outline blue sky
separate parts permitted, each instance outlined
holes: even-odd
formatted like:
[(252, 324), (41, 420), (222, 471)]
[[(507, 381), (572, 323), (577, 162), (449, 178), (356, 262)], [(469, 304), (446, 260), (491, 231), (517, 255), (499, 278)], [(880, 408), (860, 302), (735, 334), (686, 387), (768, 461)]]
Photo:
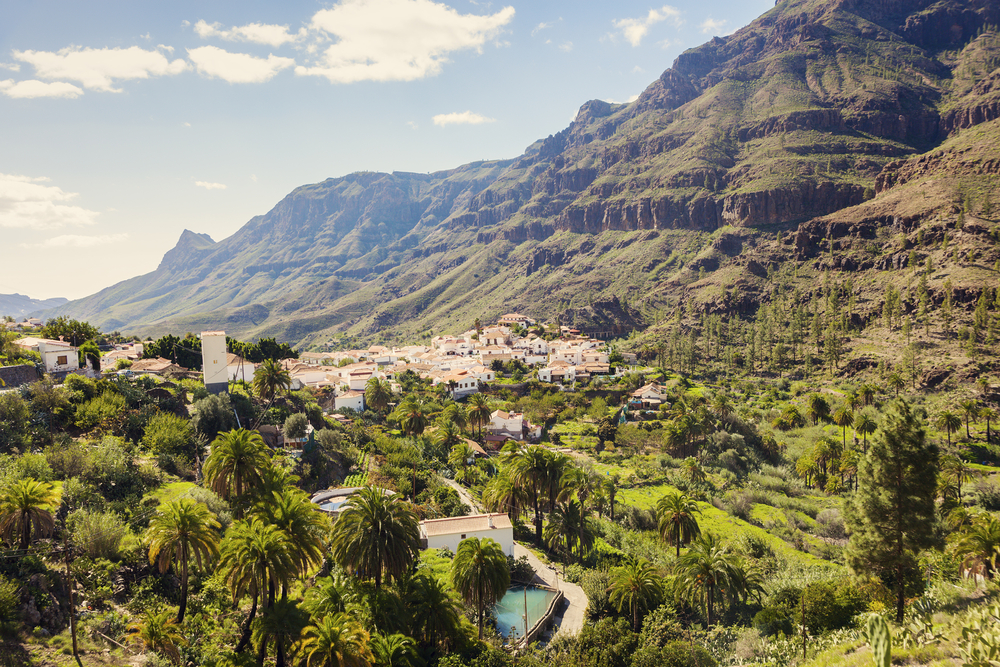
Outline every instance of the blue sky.
[(516, 157), (533, 141), (564, 129), (580, 105), (591, 98), (628, 102), (666, 69), (681, 51), (737, 29), (774, 5), (770, 0), (687, 0), (666, 5), (621, 0), (614, 2), (423, 0), (344, 0), (320, 2), (26, 2), (3, 0), (0, 27), (0, 123), (4, 129), (0, 168), (0, 293), (20, 292), (36, 298), (85, 296), (116, 282), (154, 269), (185, 228), (222, 240), (296, 187), (360, 170), (424, 172), (450, 168), (473, 160)]

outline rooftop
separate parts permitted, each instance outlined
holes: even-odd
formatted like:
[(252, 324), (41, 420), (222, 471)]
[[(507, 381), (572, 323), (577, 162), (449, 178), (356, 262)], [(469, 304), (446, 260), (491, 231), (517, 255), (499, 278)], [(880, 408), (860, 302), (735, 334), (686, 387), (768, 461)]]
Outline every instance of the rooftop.
[[(426, 520), (420, 523), (421, 532), (428, 537), (444, 535), (461, 534), (514, 528), (507, 514), (501, 513), (487, 514)], [(492, 526), (489, 524), (492, 517)]]

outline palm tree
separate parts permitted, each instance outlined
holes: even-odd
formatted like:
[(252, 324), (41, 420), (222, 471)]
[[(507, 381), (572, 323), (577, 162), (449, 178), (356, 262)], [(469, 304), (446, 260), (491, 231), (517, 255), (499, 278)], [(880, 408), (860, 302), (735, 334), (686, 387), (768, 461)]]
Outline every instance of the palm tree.
[(267, 453), (267, 448), (259, 432), (242, 429), (236, 429), (231, 431), (220, 433), (211, 446), (211, 452), (204, 465), (203, 470), (205, 485), (222, 498), (229, 501), (235, 506), (238, 517), (242, 517), (243, 505), (250, 490), (262, 481), (263, 472), (272, 465)]
[(857, 394), (865, 406), (869, 406), (874, 402), (876, 394), (876, 389), (872, 384), (864, 383), (857, 388)]
[(663, 592), (662, 580), (657, 574), (654, 567), (644, 559), (628, 559), (625, 565), (616, 571), (609, 586), (610, 600), (620, 613), (626, 606), (631, 611), (633, 631), (638, 632), (640, 625), (640, 608), (651, 608), (662, 598)]
[(619, 477), (618, 474), (614, 474), (605, 479), (605, 492), (606, 492), (609, 504), (609, 513), (611, 521), (613, 522), (615, 516), (614, 511), (615, 505), (615, 501), (618, 490)]
[(457, 403), (451, 403), (442, 411), (440, 420), (443, 424), (450, 423), (457, 427), (460, 431), (466, 428), (469, 423), (469, 419), (468, 414), (462, 405)]
[(471, 446), (466, 442), (460, 439), (451, 449), (448, 459), (448, 464), (454, 468), (460, 468), (463, 481), (467, 478), (468, 472), (468, 468), (475, 456), (475, 452)]
[(898, 398), (900, 391), (904, 389), (906, 385), (904, 379), (900, 373), (895, 371), (889, 374), (886, 380), (888, 387), (893, 390), (896, 398)]
[(688, 457), (683, 460), (681, 465), (687, 478), (693, 483), (698, 484), (704, 483), (708, 478), (704, 469), (695, 457)]
[(818, 471), (818, 466), (813, 455), (807, 453), (799, 457), (796, 463), (796, 473), (803, 479), (806, 486), (811, 488), (811, 481)]
[(856, 432), (863, 435), (863, 444), (864, 452), (867, 453), (867, 436), (877, 431), (877, 423), (875, 419), (866, 409), (859, 414), (855, 421), (854, 427)]
[(50, 535), (54, 528), (54, 519), (51, 511), (59, 505), (59, 495), (53, 488), (52, 484), (31, 479), (22, 479), (11, 484), (0, 496), (0, 534), (7, 543), (12, 545), (19, 541), (19, 548), (23, 551), (29, 548), (32, 535)]
[(548, 482), (550, 469), (548, 452), (541, 447), (535, 446), (525, 448), (515, 447), (512, 451), (508, 451), (508, 461), (511, 468), (511, 474), (512, 480), (527, 492), (533, 505), (536, 538), (536, 542), (541, 543), (542, 539), (542, 515), (540, 505), (540, 497)]
[(294, 578), (297, 568), (286, 539), (279, 529), (262, 521), (257, 517), (253, 517), (248, 521), (236, 521), (230, 526), (222, 543), (219, 569), (233, 594), (234, 602), (245, 594), (251, 594), (252, 605), (242, 637), (236, 648), (236, 652), (240, 652), (249, 643), (251, 626), (255, 616), (259, 600), (263, 598), (265, 611), (273, 605), (275, 591)]
[(461, 625), (459, 615), (459, 607), (443, 581), (434, 576), (419, 574), (410, 579), (412, 595), (403, 600), (411, 611), (414, 622), (411, 632), (418, 633), (424, 643), (433, 647), (446, 640), (459, 634)]
[(585, 553), (591, 549), (596, 539), (596, 532), (588, 509), (581, 505), (580, 501), (572, 500), (562, 503), (558, 503), (554, 511), (550, 513), (543, 532), (546, 544), (552, 549), (556, 549), (561, 539), (565, 542), (567, 557), (567, 562), (572, 558), (572, 546), (577, 545), (577, 552), (578, 562), (582, 562)]
[(707, 612), (707, 626), (711, 627), (715, 618), (714, 607), (716, 601), (727, 598), (734, 599), (743, 588), (745, 577), (737, 557), (712, 533), (706, 533), (694, 541), (689, 548), (677, 561), (682, 589), (690, 599), (704, 602)]
[(949, 455), (941, 458), (940, 464), (942, 481), (951, 486), (956, 492), (958, 501), (961, 505), (962, 499), (962, 486), (972, 479), (973, 472), (958, 455)]
[(553, 511), (557, 502), (571, 495), (575, 490), (572, 485), (573, 477), (571, 471), (573, 470), (572, 461), (567, 455), (549, 450), (545, 450), (547, 461), (545, 477), (545, 488), (548, 499), (548, 511)]
[(180, 663), (181, 659), (179, 647), (187, 643), (178, 622), (171, 618), (170, 609), (164, 609), (155, 613), (149, 610), (144, 611), (143, 620), (130, 624), (127, 629), (128, 636), (134, 642), (138, 644), (145, 650), (151, 650), (166, 656), (175, 663)]
[(413, 562), (419, 550), (419, 536), (417, 519), (410, 505), (397, 496), (374, 487), (365, 487), (351, 497), (340, 514), (333, 528), (332, 541), (332, 554), (337, 562), (348, 571), (365, 580), (374, 578), (376, 591), (381, 588), (383, 573), (392, 579), (401, 576)]
[(275, 644), (276, 660), (275, 667), (285, 667), (287, 650), (293, 641), (298, 638), (309, 619), (308, 614), (295, 603), (287, 600), (279, 600), (260, 617), (254, 622), (253, 634), (258, 643), (258, 665), (262, 666), (267, 655), (269, 643), (273, 640)]
[(830, 406), (826, 399), (818, 393), (814, 393), (809, 396), (807, 403), (807, 415), (815, 426), (821, 420), (828, 419), (830, 412)]
[(659, 518), (659, 531), (661, 539), (668, 544), (676, 546), (676, 556), (679, 557), (681, 545), (689, 542), (700, 534), (700, 529), (696, 517), (700, 512), (695, 500), (680, 492), (669, 492), (657, 502), (657, 514)]
[(177, 623), (183, 623), (188, 597), (189, 562), (193, 556), (200, 569), (218, 554), (219, 537), (216, 530), (221, 526), (205, 503), (197, 502), (190, 498), (181, 498), (160, 506), (155, 516), (151, 519), (147, 533), (149, 544), (149, 564), (157, 563), (161, 573), (166, 572), (173, 562), (179, 563), (181, 572), (181, 600), (176, 619)]
[(973, 524), (970, 530), (959, 542), (959, 553), (970, 557), (982, 565), (984, 577), (992, 578), (997, 566), (997, 561), (1000, 556), (1000, 522), (994, 517), (983, 513)]
[(840, 406), (832, 415), (832, 420), (835, 424), (843, 429), (843, 446), (846, 450), (846, 428), (854, 424), (854, 413), (848, 408), (844, 406)]
[[(285, 487), (279, 492), (273, 492), (269, 501), (258, 503), (255, 509), (256, 514), (281, 531), (288, 545), (290, 554), (299, 574), (304, 575), (309, 569), (322, 561), (324, 554), (324, 536), (328, 534), (331, 526), (328, 518), (309, 498), (303, 491), (293, 487)], [(282, 590), (284, 595), (288, 590)]]
[(992, 408), (987, 406), (980, 409), (979, 416), (986, 424), (986, 442), (988, 445), (991, 441), (991, 431), (990, 427), (991, 421), (995, 421), (997, 418), (997, 412)]
[(374, 659), (373, 664), (379, 667), (416, 667), (422, 663), (417, 653), (413, 639), (402, 634), (395, 634), (389, 635), (377, 634), (371, 637), (370, 646)]
[(305, 628), (296, 647), (296, 654), (307, 667), (369, 667), (373, 662), (374, 658), (368, 646), (370, 636), (361, 623), (354, 619), (346, 613), (342, 612), (332, 615), (323, 617), (316, 623)]
[(276, 395), (291, 386), (291, 377), (289, 371), (279, 362), (272, 359), (265, 359), (263, 363), (255, 370), (252, 382), (252, 389), (257, 396), (271, 404)]
[(961, 401), (960, 407), (964, 415), (967, 434), (967, 438), (971, 439), (970, 426), (970, 421), (976, 420), (980, 414), (980, 407), (978, 401), (972, 399)]
[(523, 507), (528, 503), (530, 499), (525, 489), (512, 480), (509, 468), (503, 467), (498, 474), (491, 479), (487, 484), (482, 497), (483, 502), (487, 510), (493, 512), (503, 512), (509, 514), (512, 518), (520, 516)]
[(461, 541), (452, 564), (451, 573), (451, 581), (454, 587), (468, 604), (474, 605), (478, 616), (479, 639), (482, 640), (485, 608), (495, 605), (505, 595), (510, 584), (510, 573), (502, 547), (494, 540), (487, 538), (480, 539), (473, 537)]
[(418, 435), (422, 434), (428, 423), (428, 418), (416, 398), (411, 395), (406, 397), (397, 407), (393, 414), (393, 419), (399, 423), (400, 428), (404, 435)]
[(366, 384), (365, 392), (365, 404), (371, 409), (377, 412), (383, 412), (387, 409), (392, 396), (392, 392), (388, 381), (377, 377), (371, 376)]
[(935, 421), (935, 425), (938, 429), (942, 429), (946, 431), (948, 444), (950, 448), (951, 442), (951, 434), (962, 426), (962, 420), (958, 415), (949, 410), (946, 410), (939, 414)]
[(482, 394), (477, 393), (470, 396), (469, 401), (468, 417), (471, 424), (479, 427), (479, 434), (481, 439), (483, 430), (490, 421), (492, 413), (486, 396)]

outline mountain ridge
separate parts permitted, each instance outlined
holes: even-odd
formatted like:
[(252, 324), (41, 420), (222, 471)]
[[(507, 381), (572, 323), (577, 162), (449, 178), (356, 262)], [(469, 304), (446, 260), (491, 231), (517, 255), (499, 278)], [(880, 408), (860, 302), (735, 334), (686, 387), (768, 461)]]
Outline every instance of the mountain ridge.
[(678, 273), (748, 265), (744, 253), (727, 254), (714, 247), (722, 228), (746, 229), (721, 242), (752, 249), (760, 232), (790, 231), (838, 212), (848, 212), (895, 188), (894, 171), (916, 156), (928, 155), (959, 132), (1000, 119), (1000, 43), (994, 26), (1000, 22), (1000, 9), (984, 0), (785, 0), (741, 30), (685, 52), (630, 105), (587, 101), (567, 128), (534, 143), (518, 158), (473, 163), (433, 174), (361, 172), (297, 188), (269, 211), (218, 243), (187, 230), (155, 271), (67, 305), (62, 311), (113, 328), (150, 332), (225, 327), (241, 335), (268, 334), (308, 346), (340, 334), (372, 338), (387, 328), (413, 335), (436, 328), (469, 326), (474, 318), (520, 309), (539, 315), (563, 309), (574, 312), (584, 327), (620, 317), (619, 329), (641, 328), (651, 322), (646, 312), (675, 306), (690, 289)]

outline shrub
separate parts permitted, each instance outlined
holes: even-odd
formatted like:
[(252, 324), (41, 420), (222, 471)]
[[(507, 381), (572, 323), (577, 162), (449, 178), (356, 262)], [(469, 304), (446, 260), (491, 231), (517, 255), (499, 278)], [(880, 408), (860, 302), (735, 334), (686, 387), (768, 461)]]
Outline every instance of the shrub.
[(296, 413), (289, 416), (284, 422), (283, 431), (285, 438), (290, 439), (300, 439), (305, 437), (309, 423), (306, 413)]
[(209, 395), (196, 401), (192, 406), (193, 416), (191, 422), (195, 431), (201, 434), (211, 442), (221, 432), (225, 432), (236, 428), (237, 424), (231, 401), (228, 394), (218, 394), (216, 395)]
[(820, 512), (816, 517), (817, 525), (816, 530), (819, 535), (834, 539), (843, 539), (846, 535), (846, 531), (843, 519), (839, 510), (835, 508), (829, 508)]
[(115, 417), (125, 410), (126, 404), (125, 398), (115, 393), (107, 391), (100, 395), (87, 401), (77, 409), (75, 422), (76, 426), (82, 430), (87, 431), (99, 426), (103, 428), (108, 426)]
[(819, 634), (827, 631), (845, 627), (850, 624), (854, 616), (865, 609), (865, 600), (860, 590), (850, 581), (845, 580), (839, 583), (830, 581), (819, 582), (808, 585), (803, 592), (806, 624), (811, 634)]
[(716, 667), (718, 663), (705, 648), (694, 643), (682, 641), (673, 641), (662, 647), (643, 645), (634, 655), (632, 661), (632, 667)]
[(7, 392), (0, 394), (0, 452), (13, 452), (22, 450), (30, 441), (30, 432), (31, 412), (28, 404), (17, 392)]
[(647, 614), (643, 620), (640, 638), (640, 644), (644, 646), (661, 647), (672, 641), (680, 638), (684, 632), (682, 625), (678, 622), (676, 610), (671, 603), (664, 603)]
[(92, 465), (90, 455), (86, 447), (82, 444), (72, 440), (55, 444), (45, 450), (45, 457), (56, 479), (64, 480), (81, 475)]
[(614, 610), (611, 604), (608, 589), (610, 585), (610, 577), (607, 572), (590, 570), (586, 572), (580, 580), (580, 586), (588, 597), (587, 617), (591, 620), (597, 620), (613, 614)]
[(20, 456), (17, 461), (18, 474), (20, 479), (33, 479), (46, 482), (52, 481), (54, 477), (54, 473), (45, 456), (41, 454), (29, 453), (25, 453)]
[(753, 618), (753, 627), (757, 629), (762, 636), (772, 636), (781, 633), (788, 635), (792, 634), (794, 628), (792, 622), (792, 612), (788, 609), (781, 607), (773, 606), (769, 606), (758, 612)]
[(154, 454), (166, 454), (181, 457), (187, 460), (193, 460), (193, 432), (189, 420), (170, 413), (159, 413), (154, 416), (147, 425), (141, 443), (144, 449)]
[(980, 481), (975, 485), (974, 490), (977, 505), (988, 511), (995, 511), (1000, 510), (1000, 486), (992, 482), (986, 481)]
[(94, 560), (98, 559), (117, 560), (121, 543), (126, 533), (126, 526), (117, 514), (83, 510), (77, 510), (68, 516), (67, 523), (73, 537), (74, 545), (82, 550), (87, 557)]
[(17, 615), (16, 610), (20, 601), (19, 590), (19, 586), (16, 580), (9, 580), (0, 574), (0, 623), (7, 623), (15, 620)]
[(638, 644), (638, 635), (632, 632), (628, 622), (623, 619), (602, 619), (596, 623), (585, 626), (578, 636), (573, 664), (579, 667), (629, 667)]
[(93, 485), (83, 481), (78, 477), (71, 477), (64, 481), (61, 495), (62, 501), (70, 511), (81, 509), (103, 510), (107, 504), (104, 498)]
[(509, 555), (507, 557), (511, 580), (513, 581), (529, 583), (534, 579), (535, 571), (529, 561), (528, 557), (523, 555), (517, 559)]

